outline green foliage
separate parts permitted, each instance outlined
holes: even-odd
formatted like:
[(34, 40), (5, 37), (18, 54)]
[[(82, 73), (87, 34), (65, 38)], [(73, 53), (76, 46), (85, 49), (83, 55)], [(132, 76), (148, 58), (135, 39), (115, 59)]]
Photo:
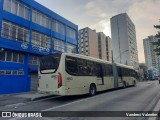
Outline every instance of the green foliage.
[(154, 25), (154, 28), (158, 29), (159, 31), (156, 32), (158, 33), (154, 36), (159, 39), (158, 40), (158, 41), (153, 43), (154, 46), (155, 44), (156, 48), (154, 50), (159, 57), (160, 53), (160, 25)]

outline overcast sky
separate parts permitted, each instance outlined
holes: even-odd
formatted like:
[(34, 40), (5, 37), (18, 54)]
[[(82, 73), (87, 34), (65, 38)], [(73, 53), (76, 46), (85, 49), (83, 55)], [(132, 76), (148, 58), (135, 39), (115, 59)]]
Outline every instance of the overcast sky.
[(136, 29), (137, 42), (138, 48), (139, 58), (139, 62), (143, 62), (145, 61), (144, 56), (143, 43), (143, 39), (150, 35), (154, 35), (158, 32), (157, 31), (152, 25), (159, 24), (160, 15), (160, 0), (36, 0), (36, 1), (50, 9), (60, 15), (79, 26), (79, 29), (86, 27), (90, 27), (92, 29), (96, 29), (97, 32), (104, 32), (107, 36), (111, 36), (110, 27), (110, 18), (118, 14), (126, 12), (129, 16), (135, 25)]

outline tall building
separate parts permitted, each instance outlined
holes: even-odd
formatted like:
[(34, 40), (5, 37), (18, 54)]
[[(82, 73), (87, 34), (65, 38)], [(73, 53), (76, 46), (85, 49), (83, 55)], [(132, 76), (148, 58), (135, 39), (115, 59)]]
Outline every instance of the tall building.
[(148, 69), (151, 69), (155, 71), (159, 71), (154, 73), (156, 73), (156, 76), (158, 76), (160, 67), (160, 57), (155, 54), (157, 53), (153, 50), (157, 47), (153, 45), (154, 44), (152, 43), (157, 41), (157, 38), (153, 36), (148, 36), (148, 38), (143, 39), (144, 51), (145, 59), (146, 67), (147, 65)]
[(110, 46), (112, 46), (111, 42), (111, 38), (110, 37), (105, 35), (103, 32), (96, 33), (98, 34), (98, 46), (99, 58), (102, 59), (112, 62), (112, 47)]
[(106, 45), (107, 57), (107, 61), (111, 61), (111, 63), (113, 58), (111, 57), (113, 57), (112, 52), (113, 52), (112, 47), (112, 41), (110, 37), (108, 35), (106, 38)]
[(140, 77), (140, 81), (146, 81), (148, 78), (148, 71), (147, 67), (144, 63), (140, 63), (139, 65), (140, 71), (139, 69)]
[(112, 17), (111, 20), (111, 32), (112, 40), (113, 54), (113, 58), (114, 62), (118, 62), (118, 63), (130, 65), (132, 66), (137, 70), (139, 69), (138, 58), (137, 44), (136, 37), (136, 32), (134, 23), (132, 21), (126, 13), (122, 13)]
[(69, 21), (33, 0), (0, 0), (0, 94), (4, 94), (22, 92), (26, 92), (32, 90), (36, 90), (38, 76), (37, 72), (38, 70), (39, 58), (43, 55), (50, 54), (54, 52), (77, 52), (78, 48), (78, 26)]
[(80, 29), (79, 32), (79, 54), (81, 54), (97, 58), (99, 58), (98, 47), (98, 36), (95, 30), (89, 29), (91, 28), (85, 27), (87, 28)]

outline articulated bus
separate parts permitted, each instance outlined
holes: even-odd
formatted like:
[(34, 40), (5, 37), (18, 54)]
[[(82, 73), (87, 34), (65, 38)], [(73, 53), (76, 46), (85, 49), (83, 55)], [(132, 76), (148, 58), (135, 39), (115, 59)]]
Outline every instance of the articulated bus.
[(136, 73), (132, 67), (124, 65), (118, 64), (113, 64), (110, 62), (103, 60), (95, 58), (77, 54), (65, 53), (54, 53), (54, 54), (43, 56), (40, 61), (39, 71), (39, 80), (38, 91), (42, 93), (49, 93), (55, 95), (67, 96), (70, 95), (76, 95), (89, 94), (92, 96), (96, 94), (96, 92), (122, 87), (124, 88), (128, 86), (135, 85), (136, 85)]

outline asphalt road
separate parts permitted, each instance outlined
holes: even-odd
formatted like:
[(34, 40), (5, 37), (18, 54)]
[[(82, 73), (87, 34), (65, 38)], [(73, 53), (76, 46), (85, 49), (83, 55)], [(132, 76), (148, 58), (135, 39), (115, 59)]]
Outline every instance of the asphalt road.
[[(10, 106), (0, 107), (0, 111), (91, 111), (96, 111), (100, 112), (107, 111), (152, 111), (154, 107), (160, 98), (160, 86), (157, 81), (152, 81), (154, 82), (146, 82), (140, 83), (135, 87), (131, 87), (124, 89), (114, 90), (101, 93), (100, 93), (93, 97), (89, 97), (85, 95), (81, 96), (63, 97), (58, 97), (50, 99), (44, 100), (36, 101), (25, 103), (21, 103), (16, 105)], [(50, 120), (54, 119), (59, 120), (65, 120), (63, 119), (72, 120), (101, 120), (130, 120), (143, 119), (142, 117), (122, 117), (78, 117), (80, 118), (74, 117), (56, 117), (52, 118), (42, 118), (41, 119), (46, 120)], [(12, 118), (12, 120), (17, 120), (17, 118)], [(94, 112), (92, 113), (97, 114), (99, 113)], [(31, 119), (31, 118), (24, 118), (27, 119)], [(35, 118), (32, 118), (33, 119), (31, 120), (35, 120)], [(145, 117), (144, 119), (145, 119), (149, 119)], [(36, 118), (38, 120), (41, 118)]]

